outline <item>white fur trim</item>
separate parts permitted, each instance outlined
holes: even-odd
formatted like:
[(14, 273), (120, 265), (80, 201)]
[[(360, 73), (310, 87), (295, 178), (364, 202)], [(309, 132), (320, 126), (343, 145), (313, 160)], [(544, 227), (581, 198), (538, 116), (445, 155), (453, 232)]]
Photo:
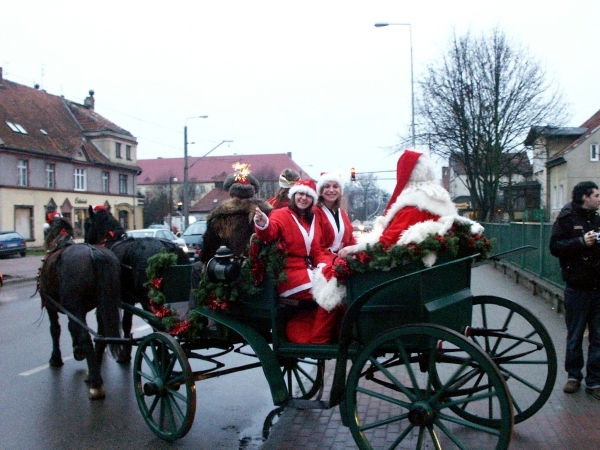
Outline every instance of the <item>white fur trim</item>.
[(427, 267), (432, 267), (435, 263), (437, 259), (437, 253), (435, 252), (431, 252), (426, 256), (422, 258), (422, 261), (426, 268)]
[(341, 178), (338, 174), (334, 173), (326, 173), (322, 175), (321, 176), (318, 181), (316, 187), (316, 191), (317, 195), (320, 195), (321, 190), (324, 184), (328, 181), (332, 181), (337, 182), (340, 187), (340, 190), (343, 195), (343, 182)]
[(318, 200), (318, 197), (315, 191), (311, 188), (305, 185), (294, 184), (296, 185), (292, 186), (288, 192), (288, 196), (290, 200), (292, 199), (294, 194), (298, 192), (303, 193), (310, 195), (313, 199), (314, 203), (312, 204), (316, 204)]
[(428, 155), (422, 154), (418, 159), (410, 175), (409, 184), (411, 183), (434, 182), (436, 179), (436, 170), (434, 162), (430, 159)]
[(346, 296), (346, 286), (338, 283), (337, 279), (333, 278), (328, 281), (323, 274), (321, 269), (316, 269), (313, 274), (313, 282), (312, 293), (315, 300), (319, 305), (328, 311), (332, 310), (340, 304), (341, 304)]

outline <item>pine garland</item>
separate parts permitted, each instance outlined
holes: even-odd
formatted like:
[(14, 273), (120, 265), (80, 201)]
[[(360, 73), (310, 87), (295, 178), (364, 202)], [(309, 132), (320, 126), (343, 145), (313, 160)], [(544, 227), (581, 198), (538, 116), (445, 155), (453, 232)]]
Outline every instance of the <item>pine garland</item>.
[(488, 239), (482, 234), (474, 235), (470, 234), (470, 225), (455, 222), (450, 230), (443, 236), (435, 234), (428, 235), (422, 242), (405, 245), (393, 245), (386, 250), (380, 242), (373, 245), (367, 245), (367, 249), (344, 258), (337, 257), (335, 261), (334, 276), (340, 281), (353, 274), (376, 270), (386, 270), (413, 262), (420, 261), (433, 252), (439, 255), (443, 254), (453, 258), (460, 258), (479, 254), (478, 259), (484, 259), (489, 256), (492, 245)]
[[(214, 283), (209, 279), (206, 271), (203, 272), (199, 286), (194, 290), (197, 301), (197, 307), (208, 307), (212, 309), (229, 309), (231, 304), (240, 297), (255, 294), (261, 290), (260, 286), (266, 275), (278, 282), (287, 280), (283, 270), (285, 259), (285, 250), (276, 242), (268, 244), (255, 239), (250, 246), (250, 254), (248, 258), (243, 258), (241, 262), (241, 276), (235, 284)], [(199, 331), (205, 327), (207, 319), (195, 310), (190, 311), (185, 320), (179, 320), (176, 310), (172, 309), (162, 289), (165, 268), (176, 264), (177, 258), (176, 254), (167, 253), (164, 249), (148, 259), (147, 275), (149, 280), (144, 286), (149, 289), (149, 298), (151, 310), (171, 335), (183, 337), (188, 340), (193, 340)]]

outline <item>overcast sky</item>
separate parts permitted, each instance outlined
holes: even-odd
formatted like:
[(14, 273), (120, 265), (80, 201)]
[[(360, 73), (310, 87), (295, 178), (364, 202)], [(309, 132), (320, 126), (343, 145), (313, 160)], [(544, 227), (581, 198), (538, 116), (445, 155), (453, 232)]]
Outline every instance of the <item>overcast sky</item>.
[[(496, 26), (538, 59), (570, 105), (571, 120), (565, 125), (578, 126), (600, 108), (599, 82), (600, 66), (600, 9), (596, 0), (470, 0), (390, 1), (314, 0), (290, 1), (232, 0), (151, 2), (127, 0), (98, 2), (23, 0), (6, 4), (0, 15), (0, 62), (6, 79), (31, 86), (37, 83), (47, 91), (81, 103), (91, 88), (95, 91), (96, 111), (132, 133), (138, 139), (138, 159), (183, 156), (183, 127), (187, 123), (190, 156), (201, 156), (225, 139), (234, 143), (221, 145), (212, 155), (292, 152), (293, 159), (315, 178), (323, 171), (341, 170), (344, 177), (354, 165), (358, 172), (394, 170), (397, 156), (390, 156), (388, 149), (398, 143), (398, 135), (409, 133), (411, 117), (410, 84), (410, 32), (411, 28), (415, 79), (447, 49), (452, 33), (487, 32)], [(374, 27), (375, 22), (411, 23), (407, 26)], [(389, 181), (381, 186), (391, 191), (394, 183)], [(208, 119), (186, 119), (197, 115), (208, 115)], [(396, 176), (381, 172), (380, 178)]]

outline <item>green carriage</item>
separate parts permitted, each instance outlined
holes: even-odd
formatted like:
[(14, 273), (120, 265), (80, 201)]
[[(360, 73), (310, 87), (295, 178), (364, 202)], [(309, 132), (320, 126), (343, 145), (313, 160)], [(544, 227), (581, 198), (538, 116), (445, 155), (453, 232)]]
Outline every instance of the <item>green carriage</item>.
[[(291, 344), (284, 337), (285, 320), (297, 308), (277, 298), (275, 282), (268, 277), (263, 281), (260, 292), (242, 297), (229, 309), (194, 308), (193, 312), (204, 319), (204, 325), (190, 340), (159, 331), (150, 334), (139, 342), (134, 362), (134, 384), (137, 400), (144, 419), (155, 434), (168, 441), (184, 437), (192, 425), (196, 408), (196, 382), (238, 371), (261, 367), (268, 382), (274, 404), (278, 406), (324, 409), (339, 405), (343, 423), (350, 428), (359, 448), (468, 448), (508, 448), (513, 426), (531, 416), (544, 405), (554, 386), (557, 364), (554, 346), (543, 324), (527, 310), (512, 301), (492, 296), (473, 296), (470, 287), (472, 266), (476, 256), (442, 260), (430, 268), (419, 262), (405, 264), (387, 271), (371, 271), (347, 277), (347, 306), (338, 343), (322, 345)], [(190, 266), (171, 266), (164, 272), (163, 289), (170, 302), (187, 301), (190, 285)], [(249, 364), (229, 367), (218, 359), (233, 350), (253, 359)], [(324, 399), (325, 361), (333, 373), (331, 387)], [(138, 311), (158, 331), (163, 325), (154, 315)], [(367, 405), (376, 405), (378, 414), (374, 416)], [(535, 377), (529, 375), (535, 366)]]

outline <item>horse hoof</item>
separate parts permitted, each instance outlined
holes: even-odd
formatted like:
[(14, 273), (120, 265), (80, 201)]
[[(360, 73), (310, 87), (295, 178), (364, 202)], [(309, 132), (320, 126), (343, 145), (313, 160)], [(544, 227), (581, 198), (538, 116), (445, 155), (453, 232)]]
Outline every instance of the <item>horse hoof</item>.
[(85, 359), (85, 354), (84, 350), (80, 347), (74, 347), (73, 350), (74, 359), (78, 361), (81, 361)]
[(62, 358), (51, 358), (49, 361), (49, 365), (52, 367), (60, 367), (64, 365)]
[(89, 398), (92, 400), (97, 400), (105, 398), (105, 391), (103, 386), (102, 386), (98, 388), (90, 388), (89, 391)]

